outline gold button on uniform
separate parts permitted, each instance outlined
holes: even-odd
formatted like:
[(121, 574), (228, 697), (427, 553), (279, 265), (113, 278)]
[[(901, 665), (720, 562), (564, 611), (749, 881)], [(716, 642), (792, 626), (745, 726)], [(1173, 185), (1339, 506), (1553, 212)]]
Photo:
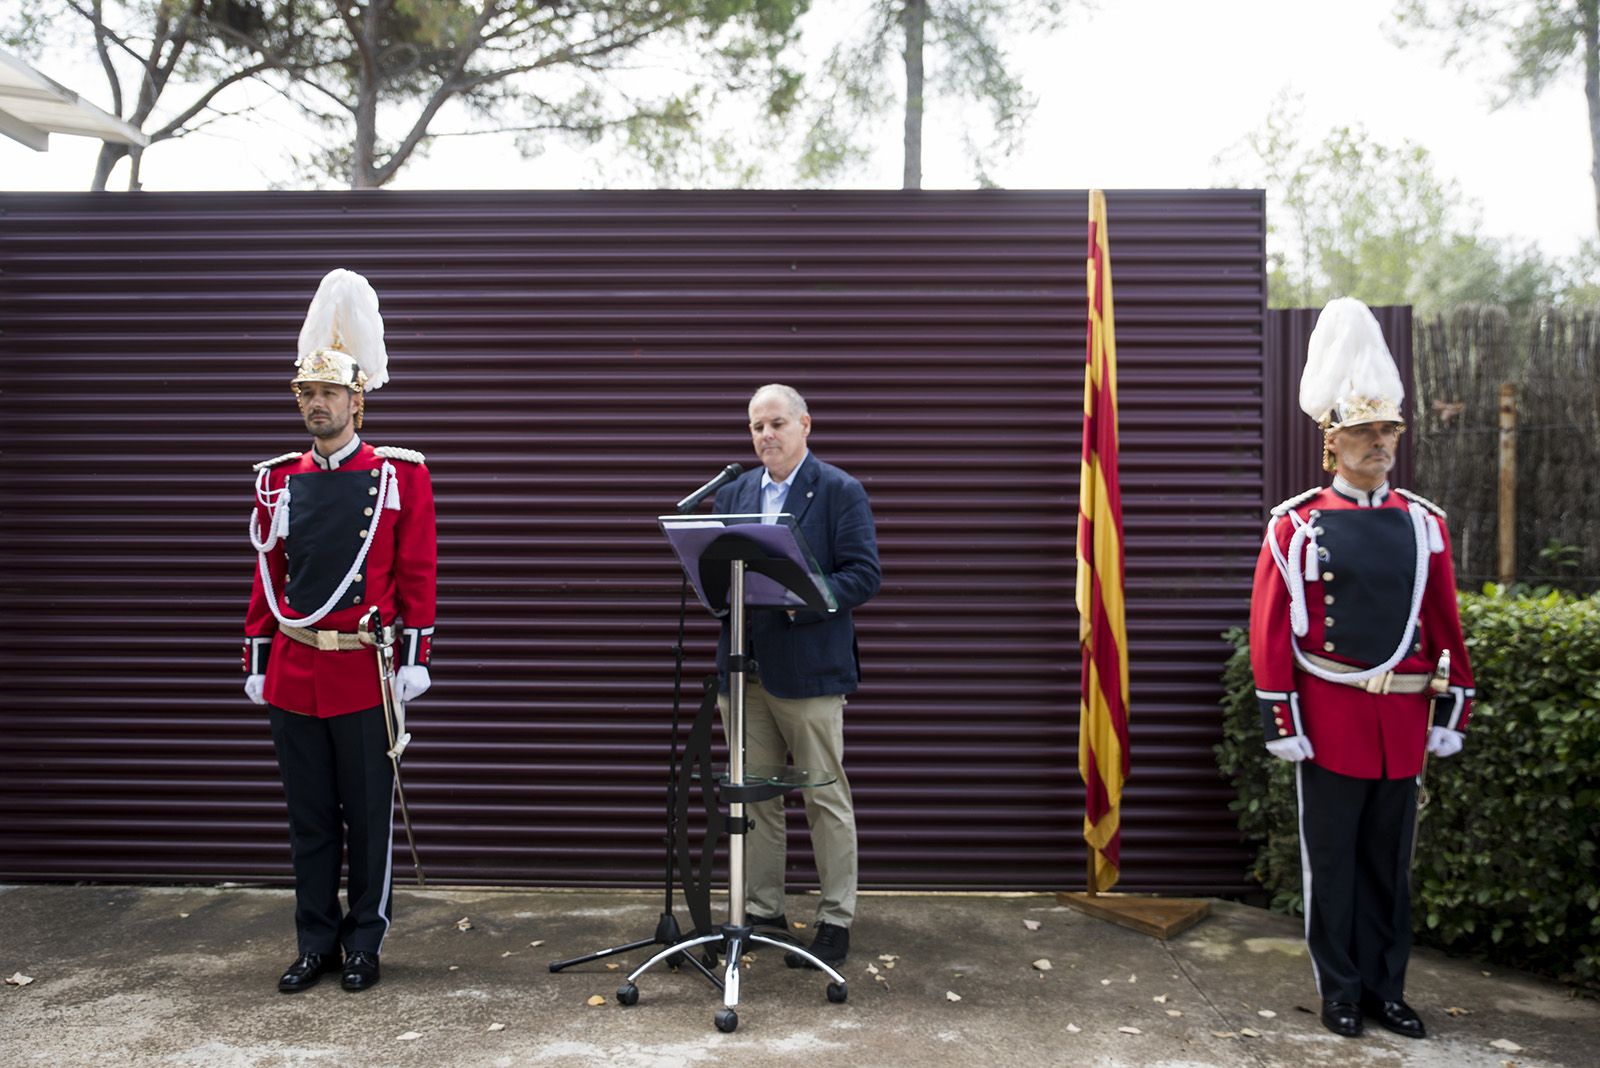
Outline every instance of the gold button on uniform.
[(1284, 737), (1289, 736), (1290, 732), (1286, 728), (1280, 727), (1279, 732), (1280, 736)]
[(1324, 642), (1323, 647), (1325, 651), (1330, 651), (1330, 652), (1335, 650), (1335, 644), (1332, 642)]
[(1333, 580), (1334, 574), (1328, 571), (1324, 571), (1322, 574), (1322, 581), (1327, 582)]
[(377, 487), (369, 487), (369, 495), (373, 496), (377, 495)]
[(373, 513), (373, 507), (368, 507), (364, 509), (363, 515), (370, 517)]
[(359, 531), (359, 537), (365, 539), (368, 535), (368, 531), (364, 528)]
[(369, 471), (370, 476), (375, 479), (379, 477), (380, 473), (379, 469), (374, 469)]
[(1272, 711), (1276, 714), (1281, 714), (1285, 707), (1281, 704), (1273, 704), (1272, 707)]
[(1324, 601), (1326, 605), (1332, 605), (1335, 603), (1335, 599), (1333, 595), (1328, 594), (1324, 596)]
[(1319, 526), (1313, 528), (1313, 533), (1318, 536), (1322, 536), (1325, 532), (1324, 529)]
[(1335, 623), (1334, 617), (1325, 617), (1324, 621), (1325, 627), (1332, 627)]
[(362, 600), (362, 596), (358, 593), (353, 597), (353, 603), (357, 605), (361, 604)]
[(360, 573), (354, 576), (353, 581), (357, 583), (364, 581), (363, 577)]

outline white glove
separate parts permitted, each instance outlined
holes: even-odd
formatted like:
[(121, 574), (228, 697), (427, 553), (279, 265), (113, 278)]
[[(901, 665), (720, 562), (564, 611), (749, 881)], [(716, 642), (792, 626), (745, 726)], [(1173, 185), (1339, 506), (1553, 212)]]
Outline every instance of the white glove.
[(1463, 748), (1464, 738), (1462, 733), (1443, 726), (1433, 726), (1430, 730), (1426, 746), (1428, 753), (1441, 758), (1447, 758), (1460, 752)]
[(427, 668), (419, 665), (410, 665), (399, 668), (396, 675), (396, 685), (399, 698), (402, 703), (408, 703), (426, 692), (431, 687), (431, 679)]
[(265, 705), (264, 691), (265, 674), (250, 674), (245, 681), (244, 690), (247, 697), (256, 705)]
[(1266, 743), (1266, 749), (1277, 758), (1295, 763), (1314, 757), (1314, 751), (1307, 737), (1299, 735), (1278, 738)]

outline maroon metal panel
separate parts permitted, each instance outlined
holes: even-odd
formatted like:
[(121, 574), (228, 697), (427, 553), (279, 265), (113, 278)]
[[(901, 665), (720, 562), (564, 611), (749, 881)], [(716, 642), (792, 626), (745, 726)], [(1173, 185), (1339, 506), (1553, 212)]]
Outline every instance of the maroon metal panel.
[[(1264, 377), (1268, 425), (1264, 428), (1267, 498), (1272, 505), (1315, 485), (1328, 483), (1332, 477), (1321, 469), (1322, 433), (1299, 406), (1299, 383), (1305, 366), (1310, 336), (1322, 309), (1314, 308), (1270, 309), (1267, 321), (1267, 357)], [(1382, 306), (1372, 307), (1408, 392), (1401, 408), (1409, 423), (1412, 418), (1412, 399), (1415, 391), (1412, 350), (1412, 310), (1410, 306)], [(1414, 448), (1408, 435), (1401, 436), (1391, 480), (1394, 485), (1410, 488), (1414, 483)]]
[[(283, 880), (288, 872), (284, 819), (265, 717), (241, 697), (236, 646), (253, 555), (244, 536), (253, 461), (305, 444), (287, 389), (297, 328), (319, 276), (336, 265), (367, 273), (383, 299), (394, 382), (370, 398), (367, 440), (426, 451), (438, 494), (441, 575), (434, 690), (413, 708), (408, 795), (429, 874), (439, 881), (645, 885), (658, 879), (677, 577), (653, 518), (732, 459), (752, 463), (743, 406), (755, 385), (786, 380), (810, 399), (815, 452), (863, 479), (878, 517), (886, 587), (858, 616), (865, 680), (847, 715), (848, 759), (859, 812), (864, 886), (1058, 889), (1082, 884), (1073, 544), (1083, 391), (1085, 194), (989, 191), (964, 193), (319, 193), (0, 196), (0, 547), (0, 876), (11, 879)], [(1211, 892), (1243, 891), (1246, 861), (1214, 762), (1224, 627), (1243, 621), (1262, 514), (1263, 202), (1258, 191), (1114, 192), (1108, 198), (1119, 342), (1133, 711), (1132, 774), (1124, 799), (1125, 888)], [(711, 668), (712, 624), (692, 624), (690, 680)], [(812, 877), (796, 833), (796, 885)]]

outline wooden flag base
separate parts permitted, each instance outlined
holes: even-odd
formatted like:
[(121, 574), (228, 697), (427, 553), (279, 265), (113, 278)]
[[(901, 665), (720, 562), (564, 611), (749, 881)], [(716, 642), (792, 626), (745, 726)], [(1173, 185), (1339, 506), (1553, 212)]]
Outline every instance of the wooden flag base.
[(1138, 895), (1068, 892), (1057, 892), (1058, 903), (1070, 906), (1099, 919), (1119, 925), (1162, 940), (1166, 940), (1192, 927), (1210, 914), (1210, 901), (1194, 899), (1162, 898)]

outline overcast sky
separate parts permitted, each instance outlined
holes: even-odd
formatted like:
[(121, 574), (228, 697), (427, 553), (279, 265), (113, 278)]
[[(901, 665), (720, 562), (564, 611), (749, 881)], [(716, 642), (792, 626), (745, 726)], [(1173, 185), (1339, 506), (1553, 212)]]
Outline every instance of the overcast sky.
[[(1445, 67), (1437, 47), (1397, 48), (1385, 33), (1393, 0), (1346, 0), (1338, 5), (1306, 0), (1100, 0), (1100, 10), (1076, 16), (1056, 37), (1018, 40), (1012, 52), (1038, 102), (1024, 150), (991, 173), (999, 184), (1014, 188), (1175, 188), (1212, 186), (1237, 175), (1215, 158), (1263, 122), (1281, 91), (1302, 94), (1305, 136), (1319, 136), (1336, 124), (1364, 124), (1375, 139), (1391, 145), (1408, 139), (1432, 151), (1440, 177), (1454, 179), (1480, 209), (1484, 233), (1538, 243), (1549, 253), (1566, 255), (1594, 231), (1586, 105), (1579, 76), (1567, 77), (1534, 103), (1490, 110), (1493, 88), (1484, 78)], [(284, 148), (293, 131), (272, 119), (248, 124), (236, 120), (215, 131), (156, 146), (146, 156), (142, 175), (147, 190), (252, 189), (298, 184)], [(524, 160), (506, 137), (448, 138), (402, 172), (394, 188), (598, 188), (614, 181), (620, 170), (605, 158), (561, 150)], [(0, 138), (0, 189), (86, 189), (98, 143), (56, 135), (45, 155)], [(925, 188), (971, 188), (974, 171), (962, 154), (959, 126), (935, 102), (927, 117)], [(43, 71), (104, 108), (110, 104), (103, 77), (93, 63), (63, 55), (39, 60)], [(900, 184), (899, 128), (887, 123), (873, 165), (844, 184), (859, 188), (894, 188)], [(817, 0), (812, 17), (838, 24), (855, 6), (843, 0)], [(1499, 69), (1492, 54), (1477, 65), (1480, 72)]]

